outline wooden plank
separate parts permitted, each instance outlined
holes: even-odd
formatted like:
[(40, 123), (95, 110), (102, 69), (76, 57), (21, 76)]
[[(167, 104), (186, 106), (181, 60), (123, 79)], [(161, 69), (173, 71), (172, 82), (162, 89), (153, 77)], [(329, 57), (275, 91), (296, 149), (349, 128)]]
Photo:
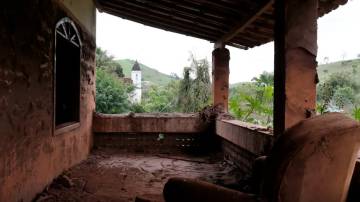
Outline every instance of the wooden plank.
[[(113, 0), (111, 1), (97, 0), (104, 3), (108, 2), (112, 2), (116, 4), (129, 4), (136, 7), (140, 7), (147, 10), (151, 12), (158, 12), (160, 11), (164, 13), (171, 14), (172, 16), (176, 16), (185, 18), (190, 19), (197, 19), (202, 21), (205, 23), (217, 26), (225, 26), (227, 29), (229, 25), (229, 19), (233, 20), (242, 17), (246, 17), (246, 10), (242, 10), (239, 15), (232, 16), (227, 13), (227, 10), (222, 10), (215, 8), (208, 8), (200, 4), (200, 5), (193, 2), (179, 1), (157, 0), (148, 1), (150, 0), (136, 1)], [(136, 10), (133, 11), (136, 12)]]
[(225, 17), (218, 17), (220, 16), (213, 13), (211, 15), (207, 15), (207, 12), (200, 8), (195, 8), (195, 9), (185, 5), (185, 6), (181, 3), (177, 3), (173, 1), (167, 2), (169, 1), (154, 0), (148, 5), (152, 6), (161, 7), (161, 8), (178, 16), (185, 16), (189, 17), (193, 19), (197, 19), (200, 21), (198, 22), (203, 21), (210, 24), (218, 25), (223, 26), (227, 23), (224, 18)]
[[(145, 0), (141, 1), (107, 0), (96, 0), (96, 2), (103, 11), (140, 23), (154, 27), (207, 40), (213, 42), (226, 34), (224, 30), (229, 30), (230, 26), (235, 25), (235, 17), (242, 19), (250, 17), (252, 12), (255, 12), (254, 7), (260, 3), (240, 1), (228, 1), (220, 4), (215, 2), (210, 2), (206, 0), (197, 0), (193, 1), (185, 0), (155, 0), (151, 1)], [(265, 26), (264, 31), (259, 33), (246, 30), (234, 40), (230, 40), (223, 44), (245, 49), (256, 46), (269, 40), (272, 36), (272, 31), (268, 28), (272, 28), (273, 19), (266, 21), (265, 19), (257, 20), (256, 18), (254, 23)], [(250, 5), (246, 13), (240, 16), (231, 11), (245, 3)], [(258, 12), (258, 17), (270, 16), (272, 13), (266, 10), (262, 13)], [(231, 15), (223, 13), (230, 11)], [(250, 23), (249, 28), (254, 27)], [(266, 4), (270, 4), (268, 1)]]
[(176, 33), (194, 37), (207, 40), (209, 41), (213, 41), (217, 38), (216, 37), (200, 32), (201, 33), (196, 32), (193, 30), (184, 28), (177, 26), (173, 26), (168, 24), (162, 23), (158, 21), (149, 19), (143, 19), (138, 17), (138, 16), (128, 13), (122, 13), (120, 16), (118, 10), (115, 10), (115, 11), (110, 8), (106, 8), (106, 12), (113, 15), (130, 20), (136, 22), (149, 26), (167, 31), (175, 32)]
[(179, 26), (186, 26), (190, 27), (194, 29), (201, 29), (205, 32), (212, 32), (217, 33), (215, 32), (221, 33), (222, 29), (220, 29), (214, 26), (200, 23), (179, 17), (174, 16), (169, 13), (160, 12), (153, 9), (146, 9), (145, 7), (135, 4), (127, 2), (126, 3), (122, 2), (118, 2), (116, 3), (112, 1), (106, 1), (108, 2), (103, 2), (103, 6), (106, 6), (107, 8), (111, 8), (123, 11), (127, 11), (128, 12), (143, 18), (151, 18), (159, 20), (160, 22), (164, 22), (175, 25), (175, 24)]
[(240, 44), (246, 45), (248, 47), (252, 47), (257, 46), (259, 42), (249, 37), (237, 36), (230, 41), (228, 42), (234, 42)]
[(250, 29), (245, 29), (247, 30), (243, 33), (246, 35), (252, 36), (256, 36), (263, 39), (267, 40), (270, 39), (270, 41), (273, 37), (273, 33), (265, 33), (258, 30), (259, 31), (254, 31)]
[[(210, 29), (199, 26), (198, 27), (196, 23), (183, 22), (176, 20), (175, 20), (168, 16), (164, 15), (158, 15), (139, 8), (137, 13), (135, 12), (130, 8), (116, 4), (115, 4), (108, 2), (103, 4), (104, 10), (112, 10), (113, 13), (117, 13), (117, 17), (118, 16), (126, 18), (126, 16), (131, 16), (139, 18), (137, 19), (149, 20), (153, 21), (155, 24), (159, 24), (156, 28), (162, 28), (162, 25), (166, 24), (188, 30), (189, 31), (193, 30), (195, 32), (205, 33), (208, 35), (214, 36), (214, 37), (218, 36), (222, 34), (223, 33), (219, 30), (215, 28), (210, 30)], [(144, 22), (139, 22), (142, 23)]]
[(218, 42), (219, 43), (225, 43), (230, 40), (243, 31), (251, 24), (263, 13), (273, 5), (274, 1), (275, 0), (271, 0), (263, 6), (260, 10), (251, 17), (244, 23), (240, 23), (233, 28), (226, 34), (219, 39)]
[(244, 45), (231, 42), (229, 43), (227, 43), (227, 45), (237, 48), (245, 50), (249, 50), (247, 49), (250, 48)]
[(238, 34), (235, 38), (240, 39), (247, 40), (254, 43), (255, 44), (256, 44), (262, 41), (267, 41), (267, 37), (262, 37), (255, 35), (250, 34), (252, 33), (242, 33)]
[[(217, 36), (216, 40), (217, 44), (228, 45), (243, 46), (242, 45), (251, 47), (255, 45), (266, 43), (273, 39), (273, 32), (275, 20), (275, 11), (274, 0), (259, 0), (255, 1), (249, 0), (223, 0), (219, 1), (203, 0), (135, 0), (131, 1), (125, 0), (94, 0), (96, 5), (100, 10), (104, 10), (103, 5), (111, 3), (127, 9), (126, 15), (123, 15), (118, 11), (111, 9), (111, 13), (116, 13), (117, 16), (127, 18), (136, 18), (138, 22), (159, 28), (208, 40), (214, 41), (213, 36)], [(332, 0), (328, 3), (320, 2), (319, 11), (320, 16), (341, 4), (347, 2), (347, 0)], [(240, 33), (243, 33), (244, 39), (232, 39)], [(249, 38), (257, 43), (247, 43)], [(107, 11), (111, 7), (115, 6), (107, 6)], [(204, 35), (205, 38), (199, 37)], [(178, 30), (176, 26), (180, 27)]]
[(220, 20), (216, 18), (212, 18), (208, 16), (204, 16), (201, 12), (195, 12), (193, 11), (188, 9), (184, 9), (180, 7), (177, 7), (177, 4), (172, 3), (168, 3), (157, 0), (155, 0), (150, 3), (145, 4), (141, 4), (132, 2), (126, 2), (126, 4), (130, 4), (134, 6), (140, 6), (145, 9), (149, 9), (149, 12), (154, 12), (154, 13), (158, 12), (165, 15), (169, 15), (173, 17), (173, 18), (177, 18), (183, 21), (194, 21), (198, 23), (211, 29), (211, 27), (219, 29), (223, 29), (227, 27), (225, 22), (224, 20)]
[[(244, 13), (247, 15), (251, 15), (251, 12), (249, 12), (249, 7), (245, 6), (241, 7), (237, 6), (234, 6), (234, 4), (226, 4), (225, 2), (221, 2), (205, 0), (184, 0), (179, 4), (183, 4), (184, 2), (191, 3), (194, 5), (194, 4), (199, 6), (201, 10), (211, 11), (213, 13), (218, 13), (222, 15), (220, 16), (231, 16), (236, 18), (238, 16), (244, 15)], [(242, 9), (242, 8), (246, 8), (247, 9)]]

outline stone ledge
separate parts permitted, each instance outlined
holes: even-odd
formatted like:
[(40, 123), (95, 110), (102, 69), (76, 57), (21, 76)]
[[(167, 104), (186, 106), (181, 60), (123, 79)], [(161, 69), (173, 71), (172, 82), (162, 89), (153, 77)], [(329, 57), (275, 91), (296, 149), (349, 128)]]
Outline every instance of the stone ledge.
[(201, 133), (207, 130), (207, 126), (200, 118), (199, 114), (169, 113), (141, 113), (119, 114), (103, 114), (95, 113), (93, 123), (93, 129), (95, 133)]
[(236, 120), (216, 120), (216, 134), (226, 140), (241, 148), (246, 150), (256, 155), (262, 155), (266, 154), (271, 147), (274, 139), (271, 131), (264, 127), (259, 126), (252, 124), (246, 123)]

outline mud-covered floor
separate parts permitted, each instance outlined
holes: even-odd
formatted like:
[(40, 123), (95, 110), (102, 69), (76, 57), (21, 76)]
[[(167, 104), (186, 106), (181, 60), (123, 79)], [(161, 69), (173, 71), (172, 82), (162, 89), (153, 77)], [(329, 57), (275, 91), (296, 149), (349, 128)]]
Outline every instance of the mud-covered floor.
[(164, 185), (168, 179), (175, 176), (199, 179), (228, 187), (236, 187), (240, 178), (238, 170), (233, 166), (223, 161), (221, 155), (213, 155), (205, 157), (195, 157), (183, 156), (128, 154), (124, 154), (118, 151), (110, 149), (98, 149), (91, 154), (85, 161), (66, 172), (57, 179), (34, 200), (38, 202), (58, 201), (87, 202), (112, 202), (135, 201), (136, 197), (153, 201), (163, 201), (162, 196), (162, 190)]

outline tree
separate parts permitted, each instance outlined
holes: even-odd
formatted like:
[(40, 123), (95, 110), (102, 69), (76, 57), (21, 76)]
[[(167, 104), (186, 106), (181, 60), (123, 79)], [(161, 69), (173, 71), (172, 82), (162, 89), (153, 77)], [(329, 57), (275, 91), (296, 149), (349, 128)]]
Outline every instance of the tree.
[(118, 77), (122, 78), (126, 75), (124, 75), (122, 66), (116, 61), (115, 61), (113, 56), (109, 55), (108, 55), (107, 51), (103, 50), (100, 48), (96, 48), (96, 67), (99, 69), (103, 69), (110, 73), (113, 73), (117, 75)]
[(193, 82), (193, 95), (195, 99), (193, 100), (194, 110), (197, 111), (201, 110), (201, 109), (210, 104), (211, 92), (211, 85), (209, 71), (209, 64), (207, 60), (206, 59), (196, 60), (192, 55), (192, 67), (195, 71), (196, 77)]
[(352, 67), (352, 72), (354, 75), (357, 74), (357, 70), (358, 66), (357, 64), (353, 64)]
[(355, 98), (354, 95), (354, 91), (351, 87), (347, 86), (343, 87), (340, 87), (336, 89), (334, 93), (333, 98), (334, 101), (336, 106), (341, 109), (344, 108), (345, 105), (349, 105), (353, 103)]
[(131, 111), (132, 106), (129, 98), (131, 94), (134, 89), (134, 87), (123, 83), (117, 78), (113, 75), (102, 69), (98, 69), (96, 72), (96, 111), (101, 113), (105, 113), (114, 114), (123, 113)]
[(173, 81), (168, 84), (169, 85), (163, 86), (152, 85), (148, 91), (144, 95), (144, 96), (142, 104), (146, 112), (173, 112), (177, 111), (177, 102), (178, 96), (179, 82), (177, 81)]
[(124, 75), (122, 66), (118, 63), (116, 63), (115, 66), (114, 71), (117, 75), (118, 77), (122, 78), (126, 75)]
[(250, 84), (247, 84), (247, 88), (250, 88), (254, 90), (253, 92), (248, 92), (239, 90), (235, 96), (231, 97), (229, 104), (231, 114), (240, 120), (257, 124), (272, 126), (273, 106), (272, 102), (273, 98), (273, 86), (258, 86), (253, 83)]
[(275, 74), (271, 73), (264, 71), (263, 73), (258, 76), (260, 77), (255, 77), (251, 80), (257, 83), (257, 85), (262, 86), (273, 86), (274, 84), (274, 75)]
[(114, 58), (113, 56), (109, 56), (106, 50), (102, 50), (101, 48), (97, 47), (96, 50), (96, 67), (99, 68), (105, 69), (110, 67), (114, 66), (115, 63)]
[(144, 108), (140, 105), (136, 103), (131, 103), (130, 99), (133, 94), (134, 86), (130, 85), (132, 84), (123, 83), (123, 81), (119, 79), (124, 77), (123, 69), (119, 63), (115, 61), (113, 56), (109, 56), (108, 53), (100, 48), (96, 48), (96, 63), (97, 67), (96, 76), (96, 108), (97, 112), (115, 114), (113, 113), (136, 112), (145, 112)]
[(335, 103), (336, 107), (343, 108), (345, 104), (353, 101), (354, 99), (354, 90), (358, 88), (356, 83), (349, 74), (345, 72), (340, 72), (342, 73), (335, 73), (330, 75), (328, 79), (318, 85), (318, 90), (317, 99), (319, 103), (325, 107), (325, 109), (328, 109), (331, 103)]
[(179, 92), (178, 107), (181, 112), (187, 112), (192, 111), (192, 108), (188, 107), (191, 106), (193, 100), (192, 91), (192, 80), (190, 76), (191, 72), (191, 68), (185, 67), (183, 71), (183, 77), (184, 77), (180, 82)]
[(257, 77), (253, 78), (251, 83), (246, 83), (241, 85), (236, 88), (235, 92), (231, 95), (229, 103), (230, 113), (240, 120), (247, 122), (252, 122), (252, 123), (270, 126), (272, 125), (273, 109), (273, 90), (274, 92), (273, 83), (273, 78), (272, 73), (265, 72)]
[[(182, 112), (194, 112), (199, 111), (205, 106), (210, 104), (211, 92), (211, 87), (209, 71), (209, 64), (206, 59), (202, 59), (198, 60), (192, 55), (190, 56), (191, 62), (191, 66), (184, 68), (184, 72), (183, 74), (184, 78), (180, 81), (178, 105), (178, 109)], [(190, 78), (192, 73), (195, 73), (195, 79)]]

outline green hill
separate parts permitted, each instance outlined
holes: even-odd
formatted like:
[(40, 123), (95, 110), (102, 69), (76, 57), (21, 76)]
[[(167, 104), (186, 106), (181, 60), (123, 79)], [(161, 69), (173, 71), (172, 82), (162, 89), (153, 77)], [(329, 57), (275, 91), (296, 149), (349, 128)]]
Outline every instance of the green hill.
[[(334, 73), (341, 72), (347, 72), (350, 74), (356, 74), (360, 77), (360, 59), (353, 59), (355, 60), (340, 61), (326, 64), (322, 64), (318, 66), (317, 70), (319, 77), (320, 81), (326, 80), (328, 76)], [(142, 71), (143, 80), (155, 84), (163, 86), (166, 85), (170, 82), (175, 79), (169, 75), (160, 72), (154, 69), (143, 64), (139, 63)], [(126, 77), (131, 77), (131, 69), (135, 61), (128, 59), (124, 59), (120, 60), (116, 60), (122, 65), (123, 70)], [(248, 82), (241, 82), (235, 83), (230, 85), (230, 89), (231, 89)]]
[(328, 76), (334, 73), (342, 72), (346, 72), (360, 77), (360, 59), (356, 59), (352, 60), (340, 61), (337, 62), (319, 65), (317, 69), (318, 74), (320, 81), (326, 80)]
[[(142, 71), (142, 80), (145, 81), (162, 86), (168, 85), (167, 84), (170, 82), (176, 78), (171, 77), (171, 76), (160, 72), (155, 69), (149, 67), (143, 64), (139, 63)], [(117, 62), (121, 65), (123, 69), (123, 73), (125, 74), (125, 77), (131, 77), (131, 70), (135, 61), (133, 60), (127, 59), (123, 59), (121, 60), (117, 60)]]
[[(323, 81), (327, 79), (327, 77), (334, 73), (345, 72), (346, 72), (350, 74), (354, 74), (360, 78), (360, 59), (354, 59), (352, 60), (340, 61), (326, 64), (322, 64), (317, 67), (317, 70), (320, 81)], [(249, 82), (240, 82), (236, 83), (230, 84), (230, 89), (235, 88), (243, 84)], [(256, 76), (258, 75), (253, 75)]]

